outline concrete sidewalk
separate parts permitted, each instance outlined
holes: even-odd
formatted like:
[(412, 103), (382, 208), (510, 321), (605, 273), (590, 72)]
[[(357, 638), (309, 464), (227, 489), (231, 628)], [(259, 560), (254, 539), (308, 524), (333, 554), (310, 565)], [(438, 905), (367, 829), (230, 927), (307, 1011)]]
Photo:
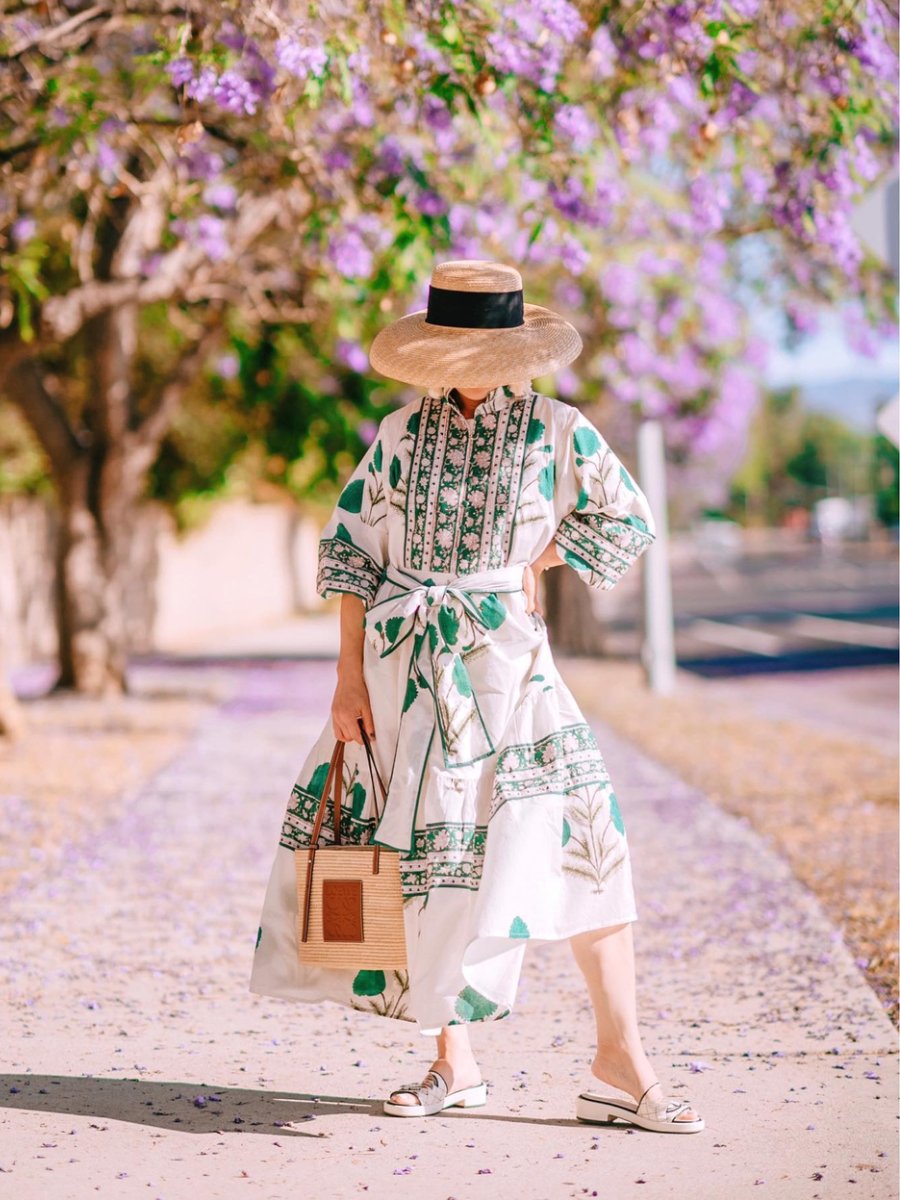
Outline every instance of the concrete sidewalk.
[[(597, 725), (630, 839), (640, 919), (635, 926), (642, 1022), (647, 1050), (671, 1095), (691, 1098), (707, 1121), (703, 1134), (679, 1137), (580, 1124), (572, 1116), (576, 1092), (591, 1081), (592, 1023), (581, 980), (566, 944), (530, 948), (514, 1015), (472, 1032), (489, 1088), (488, 1107), (408, 1122), (385, 1117), (379, 1103), (391, 1086), (422, 1074), (434, 1045), (409, 1025), (328, 1005), (300, 1006), (250, 995), (247, 979), (265, 883), (290, 784), (329, 707), (335, 664), (323, 661), (209, 667), (231, 679), (232, 697), (205, 719), (191, 746), (132, 797), (124, 817), (86, 848), (74, 843), (63, 870), (15, 893), (2, 908), (3, 1067), (0, 1077), (0, 1184), (17, 1197), (267, 1197), (493, 1197), (539, 1200), (592, 1196), (662, 1198), (787, 1197), (896, 1197), (896, 1033), (815, 900), (746, 823), (729, 816), (602, 726)], [(163, 686), (189, 688), (203, 669), (145, 667)]]

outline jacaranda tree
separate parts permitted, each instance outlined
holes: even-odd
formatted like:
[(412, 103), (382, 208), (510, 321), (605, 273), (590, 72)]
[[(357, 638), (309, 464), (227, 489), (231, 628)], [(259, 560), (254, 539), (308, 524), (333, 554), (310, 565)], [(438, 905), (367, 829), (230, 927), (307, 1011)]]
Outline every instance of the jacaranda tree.
[[(399, 3), (174, 0), (50, 0), (15, 7), (2, 26), (0, 389), (24, 413), (43, 447), (56, 485), (63, 527), (60, 566), (61, 684), (93, 690), (125, 686), (125, 648), (121, 600), (130, 518), (169, 425), (216, 338), (238, 335), (249, 346), (261, 328), (300, 329), (314, 389), (328, 369), (366, 375), (364, 348), (384, 320), (424, 303), (423, 287), (435, 257), (499, 257), (521, 266), (532, 298), (563, 306), (584, 332), (580, 398), (663, 418), (674, 459), (718, 455), (743, 432), (755, 399), (762, 348), (751, 335), (747, 308), (756, 296), (779, 305), (801, 330), (821, 305), (848, 302), (853, 337), (860, 346), (895, 319), (894, 283), (850, 230), (850, 206), (894, 160), (897, 18), (880, 0), (729, 0), (577, 4), (564, 0)], [(572, 375), (557, 384), (573, 395)]]

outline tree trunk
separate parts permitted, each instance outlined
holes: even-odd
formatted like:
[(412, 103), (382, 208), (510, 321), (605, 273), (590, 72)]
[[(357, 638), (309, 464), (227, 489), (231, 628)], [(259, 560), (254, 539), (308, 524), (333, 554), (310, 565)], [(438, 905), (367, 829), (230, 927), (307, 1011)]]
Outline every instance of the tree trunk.
[(0, 738), (15, 739), (21, 736), (25, 730), (25, 719), (20, 705), (8, 681), (8, 660), (0, 641)]
[(122, 565), (118, 551), (128, 527), (124, 515), (99, 511), (96, 492), (92, 497), (91, 478), (98, 465), (91, 456), (78, 461), (66, 478), (59, 480), (60, 530), (57, 557), (57, 613), (60, 673), (55, 688), (72, 688), (87, 694), (102, 695), (126, 690), (127, 646), (124, 639), (125, 622), (122, 607)]

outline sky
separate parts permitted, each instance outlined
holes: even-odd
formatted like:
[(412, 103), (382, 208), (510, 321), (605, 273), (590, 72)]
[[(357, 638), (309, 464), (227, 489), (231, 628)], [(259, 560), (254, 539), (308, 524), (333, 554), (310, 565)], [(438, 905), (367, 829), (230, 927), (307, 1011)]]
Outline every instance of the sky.
[(858, 354), (848, 345), (843, 333), (840, 312), (833, 311), (822, 314), (819, 330), (808, 338), (796, 352), (785, 351), (779, 344), (777, 321), (776, 316), (760, 318), (759, 329), (771, 345), (769, 360), (765, 375), (766, 383), (772, 386), (783, 386), (794, 383), (803, 384), (829, 383), (842, 379), (898, 379), (898, 339), (887, 339), (878, 358), (871, 358)]

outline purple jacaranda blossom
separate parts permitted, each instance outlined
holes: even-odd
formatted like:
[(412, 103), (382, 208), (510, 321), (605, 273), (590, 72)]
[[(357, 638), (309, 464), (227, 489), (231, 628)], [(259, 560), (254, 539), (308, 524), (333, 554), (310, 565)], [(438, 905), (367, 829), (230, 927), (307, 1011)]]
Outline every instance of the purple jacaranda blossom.
[(431, 190), (418, 191), (415, 197), (416, 206), (425, 216), (436, 217), (443, 215), (448, 210), (448, 202), (436, 192)]
[(577, 375), (569, 367), (565, 367), (556, 372), (556, 391), (559, 397), (566, 399), (570, 399), (577, 394), (580, 386), (580, 382)]
[(237, 205), (237, 190), (232, 185), (222, 182), (213, 182), (203, 191), (203, 199), (206, 204), (224, 211), (232, 211)]
[(194, 63), (188, 58), (182, 57), (169, 62), (166, 66), (166, 70), (174, 87), (181, 87), (191, 82), (194, 77)]
[(48, 126), (55, 128), (64, 128), (69, 126), (72, 121), (72, 116), (62, 105), (54, 105), (49, 111), (47, 119)]
[(719, 178), (707, 173), (698, 176), (690, 182), (688, 189), (689, 215), (691, 227), (695, 233), (702, 235), (715, 232), (722, 228), (729, 201), (728, 182), (723, 178)]
[(709, 374), (699, 359), (695, 349), (691, 344), (679, 348), (670, 356), (658, 356), (656, 362), (656, 373), (661, 382), (667, 386), (672, 395), (687, 399), (692, 398), (709, 383)]
[(237, 52), (243, 52), (248, 45), (248, 40), (245, 34), (230, 20), (226, 19), (219, 27), (217, 34), (218, 41), (228, 48)]
[(605, 25), (600, 25), (592, 35), (587, 61), (596, 79), (603, 79), (610, 78), (615, 72), (617, 56), (617, 50), (608, 29)]
[(469, 205), (455, 201), (449, 208), (447, 213), (449, 230), (454, 236), (462, 233), (472, 226), (474, 211)]
[(651, 99), (645, 110), (639, 135), (641, 143), (645, 148), (653, 153), (664, 153), (668, 148), (672, 135), (679, 127), (679, 119), (668, 100), (661, 95)]
[(698, 113), (705, 110), (705, 105), (698, 93), (695, 81), (692, 77), (686, 74), (675, 76), (667, 82), (666, 95), (670, 105), (678, 107), (688, 113)]
[(395, 136), (389, 134), (384, 137), (379, 144), (374, 166), (376, 171), (387, 176), (397, 176), (403, 174), (405, 159), (404, 148)]
[(641, 274), (648, 276), (659, 276), (676, 273), (681, 265), (677, 259), (662, 255), (651, 249), (646, 249), (640, 253), (636, 262), (636, 267)]
[(347, 278), (362, 278), (370, 275), (375, 257), (359, 233), (352, 229), (346, 229), (331, 237), (328, 247), (328, 257), (340, 274)]
[(193, 239), (203, 250), (212, 261), (219, 261), (227, 257), (229, 252), (226, 235), (226, 224), (221, 218), (208, 214), (202, 214), (194, 220)]
[(598, 136), (598, 130), (597, 125), (582, 106), (574, 104), (564, 104), (557, 110), (554, 120), (554, 125), (571, 143), (573, 149), (578, 152), (583, 152), (589, 149)]
[(603, 228), (610, 224), (614, 215), (614, 206), (620, 201), (622, 192), (621, 185), (607, 180), (601, 180), (596, 184), (593, 198), (588, 194), (582, 180), (574, 174), (568, 176), (561, 186), (551, 182), (548, 189), (549, 196), (557, 210), (564, 216), (573, 221), (591, 228)]
[(220, 261), (228, 256), (229, 251), (226, 235), (226, 225), (222, 219), (211, 214), (203, 214), (198, 217), (188, 221), (180, 219), (172, 222), (172, 230), (180, 237), (199, 248), (213, 261)]
[(856, 275), (862, 258), (862, 252), (858, 238), (850, 224), (848, 212), (836, 208), (828, 212), (820, 210), (813, 217), (816, 238), (825, 245), (838, 268), (847, 276), (851, 278)]
[[(378, 433), (378, 426), (377, 422), (368, 419), (360, 422), (357, 428), (358, 435), (363, 443), (368, 446), (371, 445)], [(357, 1060), (353, 1066), (365, 1066), (364, 1060)]]
[(371, 67), (371, 56), (368, 47), (361, 45), (358, 49), (350, 53), (347, 58), (347, 67), (357, 78), (369, 74)]
[(740, 335), (742, 309), (727, 296), (701, 287), (697, 292), (696, 301), (701, 323), (701, 331), (704, 342), (713, 345), (719, 345), (733, 341)]
[(345, 221), (329, 240), (327, 253), (330, 260), (340, 274), (347, 278), (362, 278), (370, 275), (374, 261), (374, 251), (380, 252), (390, 244), (392, 237), (390, 229), (372, 213), (365, 213)]
[(352, 79), (351, 84), (351, 117), (353, 127), (373, 128), (377, 120), (377, 114), (372, 102), (370, 89), (366, 83), (359, 79)]
[(96, 164), (101, 177), (108, 183), (115, 178), (117, 169), (121, 161), (121, 152), (116, 148), (103, 139), (98, 139), (96, 151)]
[(630, 306), (636, 303), (641, 293), (641, 282), (639, 274), (632, 266), (619, 262), (608, 265), (601, 273), (600, 282), (601, 289), (609, 301), (619, 305)]
[(879, 4), (873, 0), (865, 0), (862, 12), (858, 14), (860, 29), (859, 33), (854, 33), (847, 38), (848, 49), (857, 59), (862, 67), (877, 79), (895, 84), (897, 75), (897, 66), (894, 46), (896, 39), (896, 31), (895, 26), (889, 30), (892, 36), (886, 36), (886, 19), (882, 12)]
[(586, 26), (575, 6), (566, 0), (518, 0), (517, 4), (500, 7), (500, 25), (487, 36), (486, 59), (500, 73), (511, 74), (534, 83), (546, 91), (552, 91), (560, 72), (565, 51), (585, 32)]
[(452, 114), (445, 101), (432, 93), (426, 93), (422, 101), (422, 114), (427, 124), (434, 129), (446, 129), (452, 127)]
[(764, 371), (768, 363), (771, 350), (769, 343), (761, 336), (757, 334), (751, 334), (748, 338), (744, 348), (744, 360), (749, 366), (759, 372)]
[(323, 161), (325, 165), (329, 170), (334, 171), (346, 170), (353, 164), (353, 157), (346, 147), (336, 145), (327, 150), (323, 156)]
[(755, 167), (748, 165), (744, 165), (741, 174), (744, 190), (751, 201), (758, 204), (764, 202), (768, 194), (769, 186), (769, 180), (763, 172)]
[(857, 353), (870, 358), (876, 358), (882, 348), (872, 327), (858, 303), (846, 307), (844, 311), (844, 330), (848, 345)]
[(813, 307), (797, 298), (791, 297), (785, 302), (785, 312), (793, 328), (799, 332), (805, 334), (815, 333), (819, 327), (820, 323), (819, 315)]
[(218, 74), (212, 66), (206, 66), (201, 69), (200, 73), (187, 84), (187, 94), (199, 103), (203, 103), (210, 99), (218, 81)]
[(618, 342), (619, 354), (626, 371), (634, 375), (641, 375), (652, 370), (655, 359), (655, 351), (651, 345), (636, 333), (630, 332), (623, 335)]
[(574, 312), (581, 310), (585, 302), (585, 298), (582, 289), (576, 281), (562, 276), (555, 285), (554, 293), (557, 304), (563, 309), (568, 309)]
[(263, 97), (256, 83), (247, 78), (236, 69), (229, 68), (222, 72), (212, 90), (212, 97), (217, 105), (226, 111), (236, 114), (254, 115)]
[(139, 271), (144, 277), (149, 278), (153, 276), (159, 268), (163, 260), (163, 253), (156, 251), (141, 258), (139, 265)]
[(449, 246), (450, 255), (455, 258), (482, 258), (489, 257), (481, 240), (475, 237), (459, 234), (452, 239)]
[(558, 252), (559, 260), (565, 269), (575, 276), (582, 275), (590, 263), (590, 254), (583, 244), (570, 232), (565, 232), (558, 244)]
[(306, 41), (295, 33), (278, 39), (275, 46), (275, 59), (279, 67), (297, 79), (304, 80), (311, 75), (315, 77), (323, 74), (328, 61), (328, 56), (323, 46)]
[(37, 231), (37, 223), (33, 217), (29, 216), (21, 216), (12, 225), (11, 232), (17, 246), (21, 246), (31, 240), (35, 235)]
[(207, 149), (202, 143), (194, 143), (185, 147), (178, 160), (179, 166), (183, 168), (189, 179), (210, 181), (216, 179), (224, 169), (224, 159), (220, 153)]
[(853, 149), (852, 154), (854, 171), (864, 182), (872, 182), (881, 174), (882, 168), (872, 150), (869, 138), (870, 131), (864, 131), (857, 134), (853, 141)]
[(678, 296), (667, 296), (662, 305), (656, 319), (656, 326), (657, 334), (662, 338), (668, 338), (675, 334), (684, 318), (687, 306), (684, 300)]
[(337, 340), (335, 352), (337, 360), (353, 371), (360, 373), (366, 372), (369, 366), (367, 354), (359, 342), (341, 338)]
[(213, 363), (213, 370), (219, 377), (225, 380), (232, 380), (238, 377), (240, 366), (240, 362), (237, 354), (231, 350), (216, 357)]
[(426, 31), (421, 28), (411, 28), (405, 31), (406, 45), (415, 52), (415, 60), (419, 65), (435, 69), (436, 73), (449, 72), (451, 65), (445, 54), (431, 42)]

